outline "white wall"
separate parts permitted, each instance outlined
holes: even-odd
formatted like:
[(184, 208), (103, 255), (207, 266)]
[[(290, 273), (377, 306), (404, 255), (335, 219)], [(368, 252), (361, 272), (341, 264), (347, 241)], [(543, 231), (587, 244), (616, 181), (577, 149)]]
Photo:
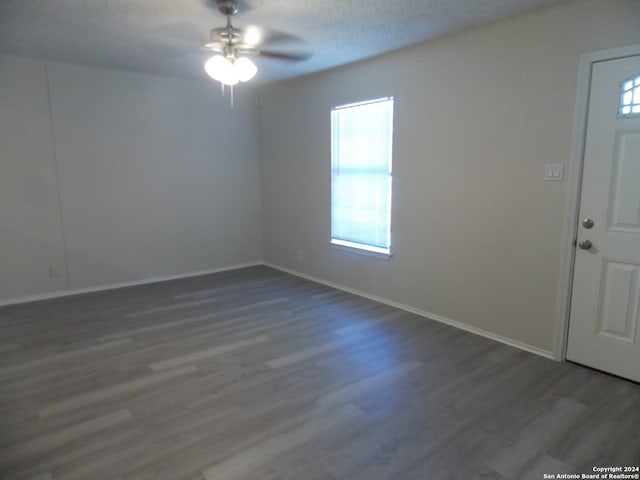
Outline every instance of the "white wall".
[[(552, 351), (555, 306), (558, 286), (566, 183), (543, 182), (545, 163), (569, 163), (579, 57), (582, 53), (640, 42), (640, 3), (632, 0), (589, 0), (469, 31), (332, 71), (270, 86), (262, 90), (260, 120), (263, 206), (263, 256), (268, 262), (428, 312), (547, 351)], [(394, 257), (388, 261), (342, 252), (330, 247), (330, 107), (388, 95), (395, 96), (394, 196), (392, 234)], [(296, 260), (297, 249), (304, 250), (304, 261)]]
[[(0, 235), (0, 298), (13, 298), (47, 292), (120, 283), (218, 268), (261, 259), (259, 166), (257, 146), (257, 118), (251, 90), (236, 91), (236, 105), (232, 111), (216, 84), (30, 60), (1, 56), (0, 61)], [(51, 279), (49, 267), (55, 268), (57, 276)]]
[[(54, 150), (44, 67), (36, 62), (0, 56), (0, 298), (8, 298), (49, 291), (63, 290), (67, 287), (64, 272), (65, 262), (56, 177)], [(59, 276), (50, 278), (49, 265), (59, 268)]]

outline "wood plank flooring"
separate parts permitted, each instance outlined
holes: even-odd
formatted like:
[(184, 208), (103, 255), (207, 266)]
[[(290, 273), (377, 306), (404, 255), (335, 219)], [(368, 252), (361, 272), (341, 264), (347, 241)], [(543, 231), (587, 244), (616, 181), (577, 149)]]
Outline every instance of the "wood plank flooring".
[(254, 267), (220, 274), (0, 308), (0, 478), (4, 480), (120, 479), (187, 480), (357, 480), (542, 479), (544, 473), (591, 473), (594, 466), (640, 465), (640, 386), (571, 364), (553, 362), (414, 315), (264, 267)]

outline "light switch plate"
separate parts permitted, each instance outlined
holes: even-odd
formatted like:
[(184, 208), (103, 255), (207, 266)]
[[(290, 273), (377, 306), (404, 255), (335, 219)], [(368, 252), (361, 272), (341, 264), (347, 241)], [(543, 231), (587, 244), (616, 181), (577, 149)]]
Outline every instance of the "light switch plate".
[(545, 169), (545, 181), (563, 181), (563, 164), (546, 164)]

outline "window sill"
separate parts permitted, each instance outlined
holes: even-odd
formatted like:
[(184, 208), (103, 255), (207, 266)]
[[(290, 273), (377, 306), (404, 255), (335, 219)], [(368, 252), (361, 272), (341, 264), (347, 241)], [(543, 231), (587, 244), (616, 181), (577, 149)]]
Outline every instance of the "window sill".
[(341, 251), (349, 253), (385, 260), (390, 260), (393, 256), (392, 252), (387, 253), (369, 250), (364, 248), (360, 248), (354, 245), (348, 245), (340, 243), (337, 243), (337, 241), (331, 240), (330, 244), (332, 248)]

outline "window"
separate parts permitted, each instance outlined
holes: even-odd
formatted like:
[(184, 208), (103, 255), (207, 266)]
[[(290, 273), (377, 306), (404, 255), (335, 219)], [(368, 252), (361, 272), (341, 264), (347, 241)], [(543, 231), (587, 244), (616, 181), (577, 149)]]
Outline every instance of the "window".
[(634, 78), (631, 78), (622, 83), (621, 90), (620, 114), (623, 115), (640, 114), (640, 75)]
[(331, 176), (331, 243), (384, 255), (391, 255), (390, 234), (392, 179), (392, 154), (393, 98), (388, 97), (371, 101), (335, 107), (331, 112), (331, 145), (332, 149)]

